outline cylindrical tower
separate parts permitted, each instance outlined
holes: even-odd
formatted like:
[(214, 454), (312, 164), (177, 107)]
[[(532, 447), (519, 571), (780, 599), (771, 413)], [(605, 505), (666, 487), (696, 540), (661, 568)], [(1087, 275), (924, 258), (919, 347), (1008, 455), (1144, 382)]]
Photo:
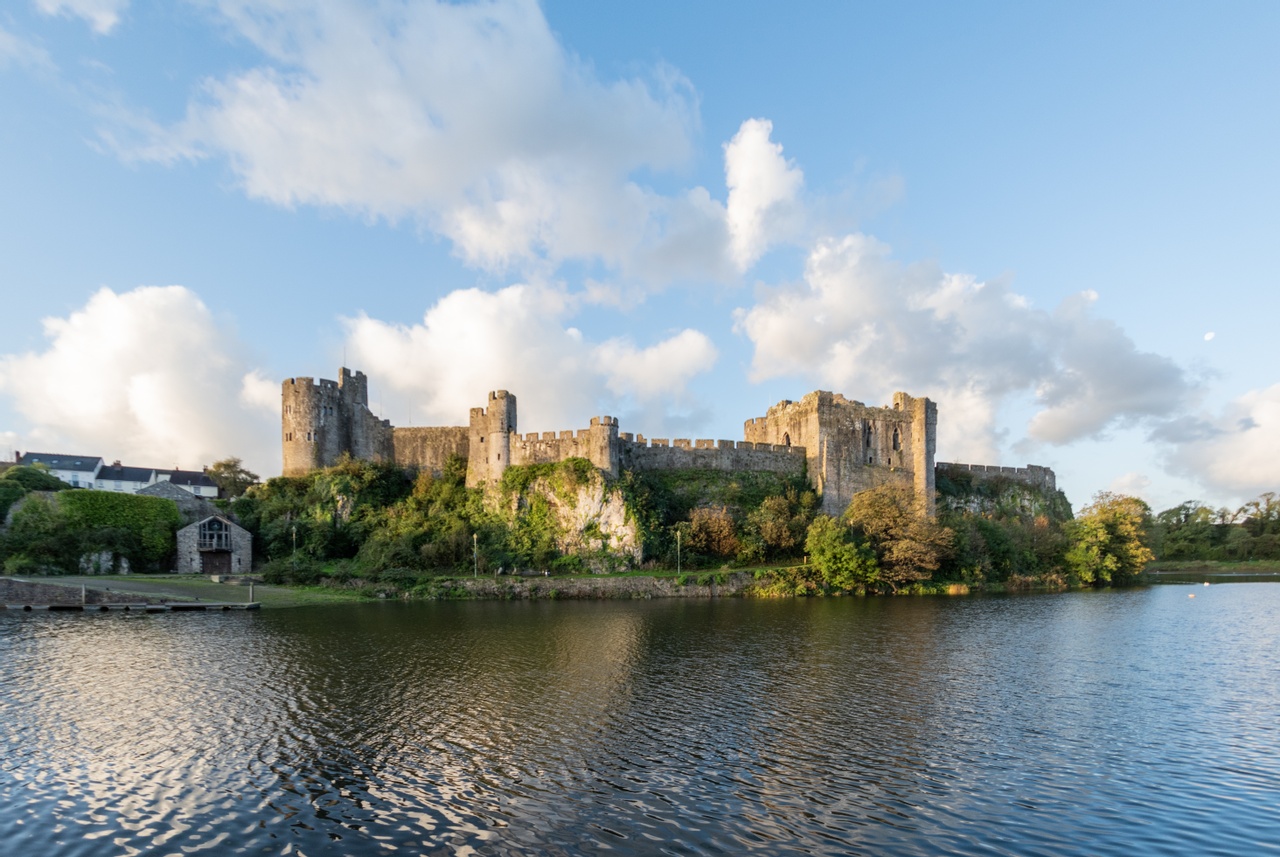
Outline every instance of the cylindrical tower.
[(488, 406), (486, 411), (488, 439), (487, 448), (490, 458), (489, 468), (490, 478), (495, 482), (499, 481), (510, 463), (510, 447), (511, 437), (516, 429), (516, 397), (503, 390), (490, 392)]
[(318, 428), (313, 379), (309, 377), (298, 377), (285, 380), (282, 384), (282, 443), (283, 475), (288, 476), (304, 475), (316, 467), (316, 433)]

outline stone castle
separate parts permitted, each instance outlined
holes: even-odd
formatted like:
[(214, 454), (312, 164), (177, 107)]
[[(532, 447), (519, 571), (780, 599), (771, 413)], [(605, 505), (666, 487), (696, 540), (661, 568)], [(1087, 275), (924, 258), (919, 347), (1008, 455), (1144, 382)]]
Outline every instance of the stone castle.
[(652, 438), (620, 431), (616, 417), (593, 417), (585, 429), (518, 434), (516, 396), (502, 390), (489, 393), (487, 407), (471, 408), (468, 426), (432, 427), (397, 427), (375, 416), (368, 407), (368, 381), (364, 373), (342, 367), (337, 381), (297, 376), (282, 383), (283, 475), (295, 476), (335, 464), (344, 453), (361, 460), (386, 461), (441, 472), (451, 455), (467, 460), (466, 484), (471, 488), (498, 481), (508, 466), (558, 462), (573, 457), (584, 458), (614, 478), (624, 470), (714, 469), (728, 471), (763, 471), (789, 476), (806, 475), (813, 488), (822, 495), (823, 512), (839, 515), (856, 493), (891, 479), (911, 483), (932, 512), (936, 471), (960, 468), (979, 478), (999, 475), (1055, 491), (1053, 470), (1035, 466), (1019, 468), (934, 463), (938, 409), (933, 401), (895, 392), (891, 406), (871, 407), (827, 391), (814, 391), (798, 401), (781, 401), (762, 416), (745, 421), (743, 441)]

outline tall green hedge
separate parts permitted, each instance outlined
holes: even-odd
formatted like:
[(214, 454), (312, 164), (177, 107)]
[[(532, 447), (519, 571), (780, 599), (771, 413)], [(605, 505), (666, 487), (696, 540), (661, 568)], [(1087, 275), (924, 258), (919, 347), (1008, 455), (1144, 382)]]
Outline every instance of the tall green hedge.
[(175, 503), (170, 499), (102, 491), (66, 491), (57, 495), (60, 509), (71, 528), (89, 533), (123, 533), (136, 540), (138, 551), (136, 559), (148, 564), (160, 563), (172, 554), (175, 548), (175, 533), (182, 523), (181, 516)]

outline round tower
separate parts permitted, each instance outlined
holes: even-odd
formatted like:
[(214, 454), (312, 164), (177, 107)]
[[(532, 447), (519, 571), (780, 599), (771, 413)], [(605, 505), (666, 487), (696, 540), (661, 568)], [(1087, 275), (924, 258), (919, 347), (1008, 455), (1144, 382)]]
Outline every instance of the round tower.
[(316, 434), (318, 430), (318, 410), (316, 406), (313, 379), (309, 377), (287, 378), (282, 384), (282, 443), (283, 475), (288, 476), (304, 475), (316, 467)]

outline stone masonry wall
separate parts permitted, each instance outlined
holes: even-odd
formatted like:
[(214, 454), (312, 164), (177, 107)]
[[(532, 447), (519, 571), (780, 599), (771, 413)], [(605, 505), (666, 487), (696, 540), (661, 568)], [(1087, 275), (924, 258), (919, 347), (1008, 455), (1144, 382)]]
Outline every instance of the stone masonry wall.
[(394, 427), (393, 432), (393, 461), (404, 466), (411, 466), (429, 470), (437, 475), (442, 473), (449, 458), (456, 455), (466, 459), (469, 455), (469, 430), (465, 427)]
[(804, 475), (806, 467), (806, 452), (804, 447), (795, 446), (789, 447), (764, 443), (681, 439), (668, 440), (664, 438), (647, 440), (643, 437), (623, 433), (620, 446), (621, 466), (625, 469), (642, 470), (664, 470), (701, 469), (727, 471), (762, 471), (797, 477)]
[[(180, 573), (202, 573), (200, 552), (198, 548), (199, 524), (195, 523), (181, 529), (177, 532), (177, 552), (174, 570)], [(250, 573), (252, 566), (252, 536), (248, 531), (232, 522), (228, 522), (231, 536), (232, 574), (241, 574)]]
[(343, 367), (337, 382), (303, 377), (288, 379), (281, 385), (284, 475), (299, 475), (336, 463), (344, 452), (360, 460), (387, 460), (440, 472), (451, 454), (467, 457), (467, 487), (499, 482), (507, 466), (552, 463), (579, 456), (588, 460), (603, 472), (616, 477), (623, 469), (648, 470), (702, 469), (767, 471), (787, 475), (804, 475), (823, 498), (823, 511), (839, 516), (856, 494), (890, 480), (911, 484), (932, 514), (936, 473), (946, 468), (961, 468), (979, 478), (997, 475), (1056, 490), (1054, 472), (1044, 467), (1011, 468), (934, 463), (938, 410), (933, 401), (896, 392), (889, 407), (872, 407), (829, 391), (814, 391), (798, 401), (785, 400), (768, 409), (767, 415), (744, 422), (744, 442), (723, 440), (651, 439), (620, 432), (616, 418), (605, 416), (593, 418), (586, 429), (518, 434), (516, 397), (505, 390), (490, 391), (486, 407), (471, 408), (468, 427), (394, 428), (368, 411), (368, 378)]
[(1052, 469), (1043, 466), (1029, 465), (1025, 468), (967, 464), (944, 462), (938, 462), (936, 466), (937, 472), (944, 475), (949, 473), (968, 474), (976, 481), (989, 481), (1000, 478), (1012, 480), (1051, 492), (1056, 491), (1056, 475)]
[(335, 465), (344, 452), (359, 460), (391, 460), (394, 454), (391, 423), (376, 417), (368, 408), (367, 379), (363, 372), (353, 372), (344, 367), (340, 371), (338, 381), (301, 377), (286, 379), (282, 385), (282, 438), (283, 474), (287, 476), (304, 475), (312, 470)]
[[(936, 426), (936, 411), (929, 400), (912, 398), (903, 393), (895, 394), (894, 405), (878, 409), (827, 391), (815, 391), (797, 402), (786, 400), (770, 408), (765, 417), (748, 420), (744, 425), (744, 435), (749, 442), (805, 447), (810, 482), (822, 496), (824, 513), (841, 515), (855, 494), (888, 480), (916, 482), (916, 469), (923, 463), (926, 471), (932, 471), (933, 430)], [(930, 501), (932, 497), (932, 474), (916, 488)], [(933, 421), (927, 419), (932, 411)]]

